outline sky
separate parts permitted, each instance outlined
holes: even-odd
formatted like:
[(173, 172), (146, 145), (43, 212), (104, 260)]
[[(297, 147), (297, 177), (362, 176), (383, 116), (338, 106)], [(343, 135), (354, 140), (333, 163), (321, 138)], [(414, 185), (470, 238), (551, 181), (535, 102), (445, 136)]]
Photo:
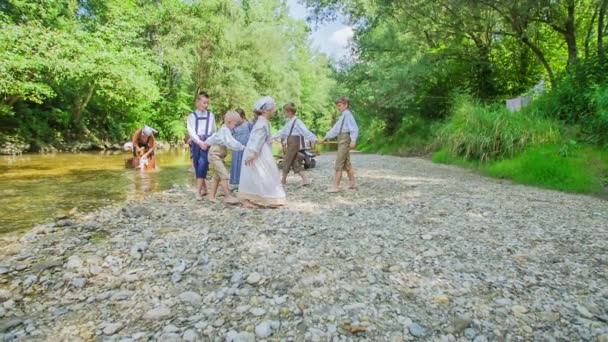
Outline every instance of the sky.
[[(313, 34), (312, 32), (313, 45), (321, 51), (325, 53), (335, 60), (340, 60), (348, 54), (348, 45), (349, 41), (353, 36), (353, 31), (351, 27), (343, 24), (339, 21), (333, 21), (335, 22), (324, 23), (316, 27), (312, 24)], [(306, 10), (305, 6), (298, 4), (297, 0), (288, 0), (291, 16), (298, 19), (306, 19)]]

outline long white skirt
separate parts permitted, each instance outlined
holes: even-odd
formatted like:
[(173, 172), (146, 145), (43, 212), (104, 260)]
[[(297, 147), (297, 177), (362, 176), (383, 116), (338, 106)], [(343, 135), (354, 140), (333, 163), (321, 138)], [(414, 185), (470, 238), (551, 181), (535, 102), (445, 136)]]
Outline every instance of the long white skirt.
[(286, 195), (280, 180), (280, 173), (272, 154), (271, 148), (269, 144), (264, 143), (259, 156), (250, 167), (245, 164), (245, 158), (243, 158), (238, 193), (238, 197), (242, 199), (249, 200), (265, 205), (287, 205)]

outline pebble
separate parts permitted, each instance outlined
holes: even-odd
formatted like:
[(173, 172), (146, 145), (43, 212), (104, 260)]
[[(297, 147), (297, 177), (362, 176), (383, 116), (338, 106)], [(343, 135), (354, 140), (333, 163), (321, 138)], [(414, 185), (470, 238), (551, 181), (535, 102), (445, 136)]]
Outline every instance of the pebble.
[(460, 334), (461, 333), (472, 324), (472, 319), (468, 316), (458, 316), (453, 320), (452, 325), (452, 333), (456, 334)]
[(428, 330), (425, 328), (416, 323), (413, 323), (408, 326), (408, 329), (411, 335), (415, 337), (423, 337), (427, 335), (428, 334)]
[(24, 321), (18, 318), (10, 318), (8, 319), (4, 319), (0, 320), (0, 333), (4, 333), (15, 327), (20, 326), (23, 322)]
[(182, 274), (177, 272), (174, 272), (171, 277), (171, 281), (175, 284), (176, 284), (182, 280)]
[(166, 317), (171, 315), (171, 310), (165, 306), (161, 306), (150, 310), (145, 313), (142, 318), (145, 320), (158, 320)]
[(477, 332), (476, 330), (471, 328), (468, 328), (464, 330), (464, 336), (471, 340), (475, 338), (477, 336)]
[(0, 289), (0, 303), (5, 301), (11, 298), (12, 296), (11, 292), (7, 290), (3, 289)]
[(594, 316), (588, 309), (581, 305), (577, 305), (577, 307), (576, 308), (578, 313), (582, 316), (586, 318), (593, 318)]
[(197, 305), (201, 303), (202, 299), (200, 295), (196, 293), (191, 291), (186, 291), (188, 292), (184, 292), (179, 295), (179, 299), (183, 302), (187, 303), (191, 305)]
[(76, 255), (73, 255), (69, 257), (67, 262), (65, 266), (67, 268), (66, 269), (74, 271), (75, 270), (79, 270), (77, 269), (82, 268), (83, 264), (82, 260)]
[(247, 332), (242, 332), (238, 333), (234, 332), (233, 334), (229, 333), (227, 334), (226, 339), (227, 342), (255, 342), (255, 335), (251, 333)]
[(1, 275), (9, 273), (10, 269), (8, 267), (0, 266), (0, 275)]
[(482, 335), (478, 335), (473, 341), (474, 342), (488, 342), (488, 338), (486, 336)]
[(256, 272), (250, 273), (246, 280), (247, 283), (251, 285), (254, 285), (260, 282), (262, 278), (260, 274)]
[(197, 332), (193, 329), (189, 329), (185, 331), (182, 337), (183, 340), (187, 342), (194, 342), (199, 340), (200, 338)]
[(270, 336), (271, 336), (272, 332), (271, 326), (269, 322), (265, 322), (258, 324), (255, 328), (255, 333), (257, 337), (262, 338), (266, 338)]
[(266, 310), (262, 308), (252, 308), (250, 311), (250, 313), (254, 316), (258, 317), (262, 316), (266, 314)]
[(86, 285), (87, 281), (85, 278), (75, 278), (71, 280), (71, 285), (76, 288), (82, 288)]
[(123, 328), (123, 324), (121, 323), (109, 323), (104, 325), (103, 332), (106, 335), (112, 335), (119, 331)]
[(520, 305), (516, 305), (511, 308), (511, 309), (514, 315), (518, 316), (526, 314), (528, 311), (526, 307)]

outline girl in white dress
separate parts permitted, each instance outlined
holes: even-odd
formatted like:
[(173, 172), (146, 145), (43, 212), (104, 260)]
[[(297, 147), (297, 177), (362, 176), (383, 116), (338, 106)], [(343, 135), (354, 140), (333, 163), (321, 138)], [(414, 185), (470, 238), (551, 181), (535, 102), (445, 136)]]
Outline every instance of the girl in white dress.
[(270, 120), (276, 112), (276, 105), (272, 97), (266, 96), (256, 103), (254, 111), (258, 118), (252, 129), (250, 137), (245, 149), (243, 159), (238, 192), (238, 197), (245, 201), (245, 207), (254, 207), (254, 204), (259, 206), (268, 207), (280, 207), (287, 206), (286, 195), (280, 180), (281, 175), (273, 157), (271, 146)]

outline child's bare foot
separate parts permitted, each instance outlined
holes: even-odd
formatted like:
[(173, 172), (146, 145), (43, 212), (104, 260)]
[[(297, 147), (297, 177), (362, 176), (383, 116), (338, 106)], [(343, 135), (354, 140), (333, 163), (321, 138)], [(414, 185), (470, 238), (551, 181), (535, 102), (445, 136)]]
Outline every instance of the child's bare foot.
[(202, 201), (203, 199), (203, 197), (198, 191), (195, 196), (195, 197), (197, 201)]
[(357, 188), (356, 184), (351, 184), (349, 187), (349, 189), (354, 190), (358, 189)]
[(236, 197), (232, 196), (226, 196), (226, 198), (224, 200), (225, 203), (228, 204), (234, 205), (239, 203), (239, 201)]
[(210, 202), (216, 203), (219, 201), (216, 199), (217, 198), (210, 195), (208, 197), (207, 195), (207, 200), (211, 201)]
[(244, 202), (243, 205), (244, 208), (252, 209), (257, 208), (256, 206), (249, 201), (248, 200)]
[(287, 208), (287, 205), (270, 205), (266, 208), (274, 209)]
[(340, 189), (338, 188), (334, 188), (336, 187), (332, 188), (326, 191), (328, 193), (336, 193), (340, 192)]

